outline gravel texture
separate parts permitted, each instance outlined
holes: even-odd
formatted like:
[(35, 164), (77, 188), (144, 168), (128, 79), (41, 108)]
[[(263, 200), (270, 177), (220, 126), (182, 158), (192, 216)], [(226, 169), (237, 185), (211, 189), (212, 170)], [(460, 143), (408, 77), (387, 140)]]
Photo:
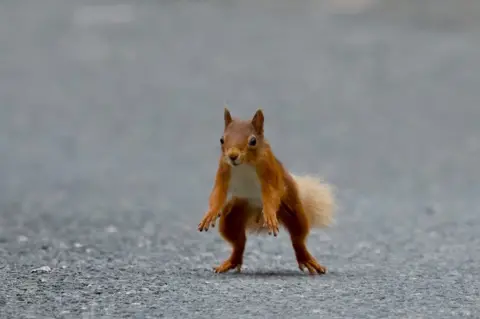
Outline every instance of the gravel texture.
[[(480, 8), (475, 1), (346, 0), (316, 1), (140, 1), (34, 0), (1, 2), (0, 9), (0, 318), (451, 318), (480, 316), (480, 89)], [(215, 275), (210, 269), (228, 256), (230, 249), (215, 232), (200, 233), (195, 229), (205, 211), (218, 157), (224, 102), (228, 103), (234, 116), (250, 117), (260, 105), (266, 115), (266, 133), (280, 159), (295, 173), (320, 173), (338, 189), (339, 208), (334, 228), (313, 232), (308, 242), (312, 253), (330, 270), (326, 276), (311, 277), (299, 271), (285, 230), (277, 237), (249, 237), (243, 273)]]

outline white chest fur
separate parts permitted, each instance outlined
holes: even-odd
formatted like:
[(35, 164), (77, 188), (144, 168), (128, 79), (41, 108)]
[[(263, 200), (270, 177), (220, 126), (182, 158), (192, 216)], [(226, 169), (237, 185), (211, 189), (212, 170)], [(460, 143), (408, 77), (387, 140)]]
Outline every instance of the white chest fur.
[(244, 164), (231, 168), (231, 176), (230, 180), (229, 193), (233, 196), (247, 199), (253, 203), (261, 204), (261, 186), (255, 168), (249, 165)]

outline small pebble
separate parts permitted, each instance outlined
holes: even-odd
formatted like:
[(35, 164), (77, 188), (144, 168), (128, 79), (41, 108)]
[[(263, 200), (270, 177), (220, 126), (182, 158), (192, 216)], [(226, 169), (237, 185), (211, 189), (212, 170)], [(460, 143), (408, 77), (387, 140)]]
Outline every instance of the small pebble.
[(29, 240), (28, 237), (21, 235), (17, 237), (17, 241), (21, 243), (26, 242)]
[(60, 242), (59, 244), (59, 248), (62, 249), (68, 249), (68, 247), (64, 242)]
[(145, 225), (143, 229), (143, 232), (148, 235), (151, 236), (155, 234), (155, 228), (153, 224), (151, 223), (149, 223)]
[(31, 272), (34, 273), (48, 273), (52, 271), (50, 267), (48, 266), (43, 266), (32, 270)]
[(116, 227), (112, 225), (111, 225), (105, 228), (105, 230), (106, 232), (111, 233), (116, 233), (118, 231)]

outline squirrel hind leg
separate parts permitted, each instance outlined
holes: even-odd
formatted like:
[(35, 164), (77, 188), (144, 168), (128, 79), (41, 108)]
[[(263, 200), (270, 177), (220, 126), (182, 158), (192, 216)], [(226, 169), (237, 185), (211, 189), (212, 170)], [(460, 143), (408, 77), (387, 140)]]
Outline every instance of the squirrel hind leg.
[(229, 258), (223, 262), (220, 266), (214, 267), (214, 271), (218, 273), (226, 272), (232, 269), (236, 269), (240, 271), (243, 262), (243, 258), (246, 242), (246, 225), (248, 216), (246, 213), (248, 207), (248, 203), (242, 199), (232, 198), (226, 206), (220, 217), (219, 227), (219, 231), (223, 239), (227, 241), (232, 247), (232, 252)]
[(303, 271), (306, 268), (311, 275), (318, 274), (322, 274), (326, 273), (327, 269), (319, 263), (317, 261), (308, 250), (306, 246), (306, 241), (309, 231), (309, 222), (307, 217), (301, 214), (297, 214), (293, 213), (284, 207), (279, 210), (278, 215), (281, 224), (288, 230), (297, 261), (299, 269)]

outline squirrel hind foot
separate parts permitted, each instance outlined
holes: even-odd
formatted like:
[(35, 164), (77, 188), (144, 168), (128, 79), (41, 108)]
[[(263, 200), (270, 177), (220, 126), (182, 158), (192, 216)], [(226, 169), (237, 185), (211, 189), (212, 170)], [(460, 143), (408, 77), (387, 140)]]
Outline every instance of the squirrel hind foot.
[(299, 269), (303, 272), (307, 269), (310, 275), (314, 275), (318, 274), (319, 275), (326, 274), (327, 270), (328, 269), (324, 266), (323, 266), (313, 259), (307, 261), (301, 262), (298, 263)]
[(229, 259), (228, 259), (219, 266), (213, 267), (214, 272), (217, 273), (224, 273), (229, 271), (235, 269), (237, 273), (240, 273), (242, 264), (240, 263), (233, 262)]

